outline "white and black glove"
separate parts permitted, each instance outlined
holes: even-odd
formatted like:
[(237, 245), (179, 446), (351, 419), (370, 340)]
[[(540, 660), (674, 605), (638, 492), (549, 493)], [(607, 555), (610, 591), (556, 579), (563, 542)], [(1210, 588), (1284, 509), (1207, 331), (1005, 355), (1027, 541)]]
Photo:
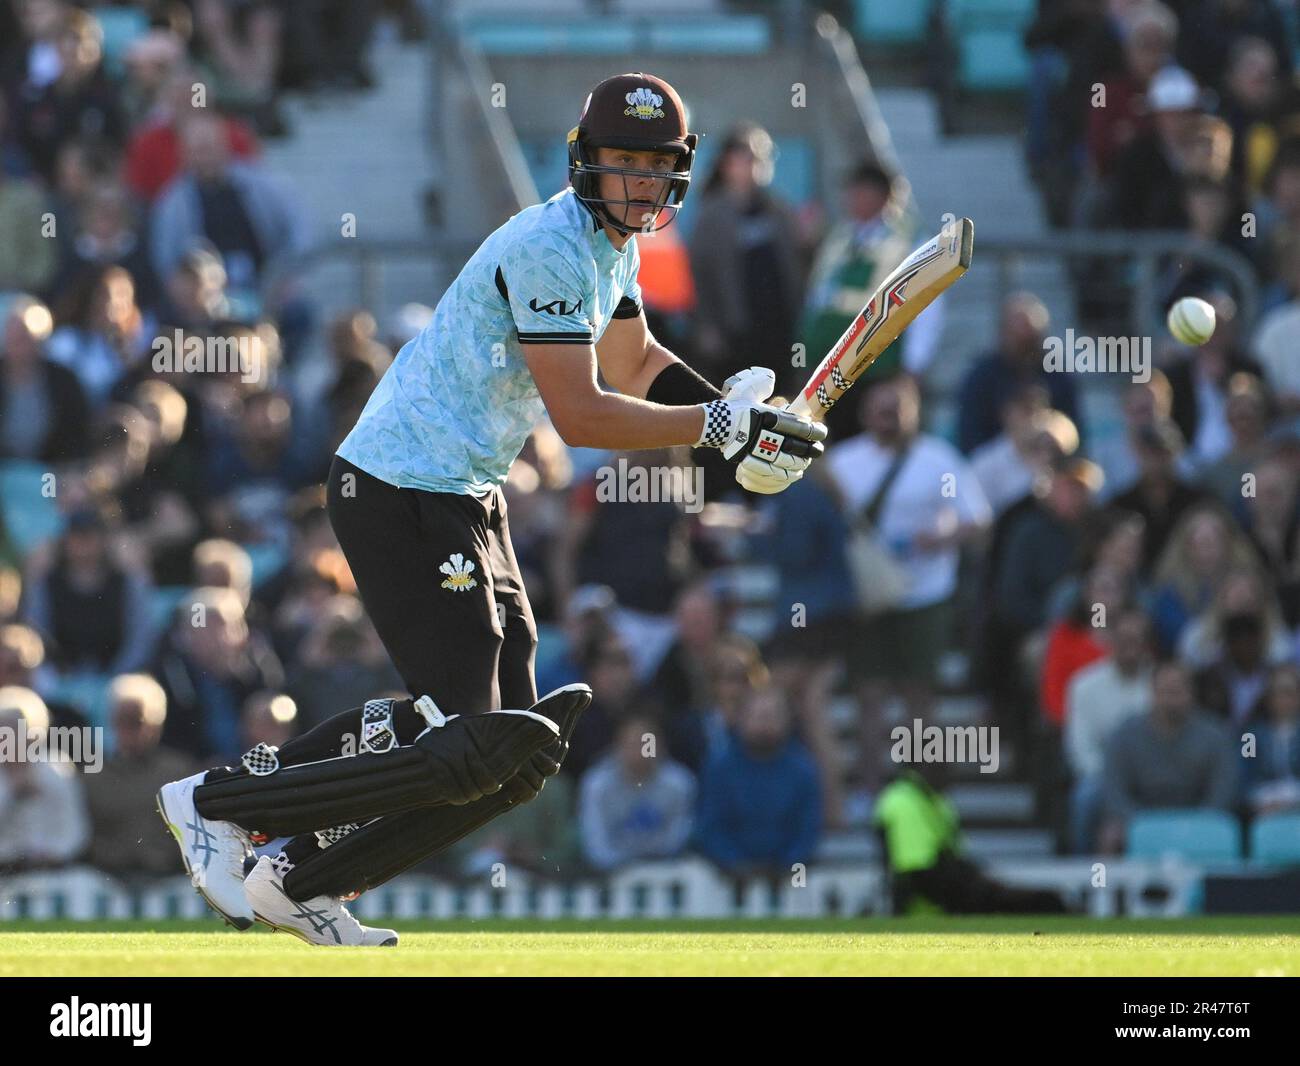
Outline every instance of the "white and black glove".
[(748, 490), (765, 495), (780, 492), (801, 478), (813, 459), (822, 454), (827, 431), (825, 425), (764, 403), (775, 387), (775, 375), (770, 369), (751, 366), (726, 380), (722, 397), (702, 405), (705, 412), (704, 430), (696, 445), (719, 448), (726, 459), (737, 461), (736, 481)]

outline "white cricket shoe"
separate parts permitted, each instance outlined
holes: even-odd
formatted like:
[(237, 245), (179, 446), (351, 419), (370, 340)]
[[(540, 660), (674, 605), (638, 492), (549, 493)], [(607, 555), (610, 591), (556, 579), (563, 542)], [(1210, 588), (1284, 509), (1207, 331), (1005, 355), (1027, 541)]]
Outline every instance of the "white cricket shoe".
[(347, 909), (339, 898), (322, 895), (303, 902), (290, 899), (283, 886), (284, 869), (270, 855), (263, 855), (245, 881), (245, 890), (257, 919), (277, 930), (291, 933), (310, 944), (325, 946), (396, 946), (399, 938), (394, 930), (368, 927), (361, 924)]
[(208, 904), (236, 929), (245, 930), (253, 924), (254, 912), (244, 892), (244, 860), (250, 849), (249, 837), (241, 828), (229, 822), (206, 819), (198, 813), (194, 803), (194, 791), (207, 775), (205, 771), (187, 778), (165, 784), (156, 796), (158, 811), (178, 843), (185, 866), (193, 885)]

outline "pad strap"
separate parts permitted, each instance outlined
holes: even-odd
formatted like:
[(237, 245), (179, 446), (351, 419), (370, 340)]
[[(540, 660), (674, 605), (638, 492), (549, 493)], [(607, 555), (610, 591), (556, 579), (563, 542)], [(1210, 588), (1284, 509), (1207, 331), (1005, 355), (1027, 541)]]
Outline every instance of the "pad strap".
[(256, 746), (242, 756), (241, 763), (250, 773), (256, 776), (267, 776), (279, 770), (278, 748), (260, 741)]
[(344, 825), (337, 826), (315, 832), (315, 834), (320, 848), (326, 848), (336, 843), (360, 827), (357, 823), (349, 823)]
[(368, 700), (362, 709), (361, 737), (358, 749), (359, 753), (380, 753), (389, 751), (397, 744), (397, 738), (393, 723), (393, 713), (394, 701), (389, 699)]

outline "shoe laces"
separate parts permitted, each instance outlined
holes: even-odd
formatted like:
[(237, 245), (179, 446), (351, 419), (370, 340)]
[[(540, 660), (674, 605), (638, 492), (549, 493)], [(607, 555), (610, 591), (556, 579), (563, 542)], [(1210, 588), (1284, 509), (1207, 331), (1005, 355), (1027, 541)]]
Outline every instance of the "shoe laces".
[[(341, 934), (345, 931), (355, 934), (359, 942), (364, 935), (364, 927), (343, 903), (341, 897), (321, 895), (304, 905), (329, 913), (339, 924)], [(345, 934), (343, 938), (345, 942), (348, 938)]]
[(223, 836), (220, 847), (221, 860), (226, 863), (227, 869), (242, 881), (244, 877), (244, 861), (250, 850), (248, 835), (239, 827), (232, 823), (223, 823), (227, 831)]

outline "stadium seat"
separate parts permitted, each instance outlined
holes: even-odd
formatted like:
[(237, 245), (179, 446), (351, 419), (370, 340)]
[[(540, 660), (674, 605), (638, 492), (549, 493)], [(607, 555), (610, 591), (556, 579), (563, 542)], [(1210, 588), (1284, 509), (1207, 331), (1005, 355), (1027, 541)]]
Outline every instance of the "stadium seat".
[(705, 53), (721, 55), (761, 54), (767, 51), (772, 43), (768, 21), (760, 16), (738, 15), (712, 18), (694, 18), (677, 21), (651, 22), (648, 28), (650, 49), (657, 53)]
[(90, 672), (57, 674), (43, 693), (53, 701), (70, 704), (82, 713), (91, 726), (108, 727), (109, 709), (108, 689), (112, 679), (109, 674)]
[(948, 0), (949, 17), (955, 20), (960, 19), (974, 23), (982, 21), (986, 23), (1014, 23), (1024, 27), (1034, 18), (1038, 5), (1038, 0)]
[(1027, 81), (1029, 64), (1018, 33), (996, 30), (981, 30), (962, 34), (959, 38), (959, 83), (963, 89), (974, 91), (1008, 91), (1022, 89)]
[(93, 13), (103, 32), (103, 47), (104, 65), (108, 73), (119, 78), (125, 71), (125, 56), (130, 44), (149, 31), (149, 16), (142, 10), (125, 7), (99, 7)]
[(755, 15), (722, 15), (673, 19), (611, 19), (596, 21), (568, 18), (512, 18), (484, 16), (464, 19), (460, 30), (487, 55), (564, 55), (646, 52), (669, 54), (751, 55), (764, 53), (771, 47), (771, 32), (767, 18)]
[(1127, 853), (1130, 858), (1161, 859), (1171, 855), (1190, 861), (1201, 862), (1237, 861), (1241, 858), (1242, 846), (1240, 825), (1227, 813), (1215, 810), (1173, 810), (1148, 810), (1135, 815), (1129, 823)]
[(879, 44), (918, 44), (924, 42), (934, 0), (854, 0), (854, 29), (865, 46)]
[[(652, 13), (656, 19), (667, 19), (716, 14), (725, 6), (726, 0), (656, 0)], [(617, 17), (632, 18), (647, 18), (647, 8), (645, 0), (602, 0), (604, 6), (610, 15)]]
[(3, 506), (4, 524), (10, 540), (19, 555), (26, 556), (35, 545), (46, 539), (58, 536), (63, 529), (63, 517), (59, 511), (56, 499), (46, 493), (46, 477), (49, 472), (45, 465), (17, 460), (0, 462), (0, 500)]
[(561, 135), (540, 140), (521, 141), (520, 146), (532, 178), (540, 196), (545, 199), (564, 189), (568, 183), (568, 148)]
[(493, 18), (505, 24), (517, 18), (522, 8), (526, 8), (532, 17), (551, 20), (564, 19), (578, 19), (589, 13), (588, 0), (533, 0), (525, 6), (520, 0), (443, 0), (442, 6), (447, 17), (455, 24), (463, 26), (471, 22)]
[(162, 634), (169, 628), (178, 605), (189, 590), (189, 586), (164, 586), (153, 589), (150, 599), (150, 607), (151, 623), (156, 633)]
[(469, 22), (461, 31), (487, 55), (541, 55), (616, 54), (636, 51), (637, 28), (627, 23), (572, 21), (539, 21), (514, 19), (510, 21), (488, 20)]
[(252, 582), (254, 588), (259, 588), (267, 581), (279, 574), (287, 563), (288, 553), (284, 546), (274, 543), (246, 544), (244, 546), (252, 563)]
[(537, 623), (538, 646), (535, 655), (535, 674), (545, 675), (552, 665), (563, 657), (567, 648), (566, 638), (561, 627), (553, 623)]
[(793, 205), (804, 204), (816, 197), (816, 155), (808, 138), (777, 136), (775, 142), (777, 155), (772, 188)]
[(1300, 812), (1283, 812), (1261, 816), (1253, 822), (1250, 832), (1250, 856), (1252, 861), (1263, 864), (1284, 865), (1300, 864)]
[(952, 0), (948, 9), (948, 25), (957, 45), (958, 59), (957, 83), (962, 89), (974, 91), (1007, 91), (1023, 89), (1028, 80), (1029, 60), (1023, 45), (1023, 32), (1035, 14), (1035, 0)]

